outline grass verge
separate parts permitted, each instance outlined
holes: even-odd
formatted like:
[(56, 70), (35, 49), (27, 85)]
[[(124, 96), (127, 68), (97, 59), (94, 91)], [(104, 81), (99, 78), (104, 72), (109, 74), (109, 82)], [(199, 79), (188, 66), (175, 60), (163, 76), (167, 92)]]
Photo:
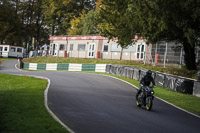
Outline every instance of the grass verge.
[(190, 78), (197, 79), (197, 71), (190, 71), (185, 68), (186, 67), (181, 67), (181, 68), (169, 66), (170, 67), (163, 68), (163, 66), (157, 66), (155, 67), (151, 65), (145, 65), (140, 62), (136, 61), (122, 60), (112, 60), (94, 59), (76, 58), (72, 58), (54, 57), (36, 57), (32, 58), (28, 58), (23, 60), (24, 62), (35, 63), (71, 63), (88, 64), (111, 64), (115, 65), (132, 66), (147, 69), (154, 70), (152, 71), (157, 71), (161, 72), (175, 75)]
[[(168, 89), (166, 89), (162, 87), (157, 86), (155, 89), (154, 87), (155, 95), (156, 96), (166, 101), (183, 109), (193, 113), (199, 116), (200, 116), (200, 98), (196, 97), (196, 96), (184, 94), (172, 91)], [(118, 75), (114, 75), (103, 73), (95, 73), (98, 74), (102, 74), (115, 77), (121, 79), (130, 83), (138, 87), (139, 87), (139, 81), (134, 80), (123, 77), (117, 76)]]
[(1, 61), (12, 60), (16, 60), (16, 58), (0, 58)]
[(44, 91), (46, 87), (47, 83), (47, 81), (46, 80), (38, 79), (30, 77), (22, 76), (16, 76), (12, 75), (0, 74), (0, 109), (0, 132), (3, 133), (22, 133), (26, 132), (35, 133), (66, 133), (67, 131), (58, 123), (50, 116), (44, 105)]

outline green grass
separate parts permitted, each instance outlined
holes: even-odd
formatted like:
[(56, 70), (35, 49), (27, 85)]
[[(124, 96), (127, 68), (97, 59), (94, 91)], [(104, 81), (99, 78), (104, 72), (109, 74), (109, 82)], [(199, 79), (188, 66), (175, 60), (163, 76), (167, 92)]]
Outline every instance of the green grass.
[(26, 133), (24, 132), (31, 133), (62, 133), (67, 132), (63, 127), (50, 116), (44, 105), (44, 91), (46, 87), (47, 83), (47, 81), (45, 80), (39, 79), (23, 76), (17, 76), (2, 74), (0, 74), (0, 132), (3, 133)]
[(0, 58), (1, 61), (14, 60), (16, 60), (16, 58)]
[(109, 60), (95, 59), (91, 59), (75, 58), (71, 58), (53, 57), (37, 57), (33, 58), (28, 58), (23, 60), (24, 62), (35, 63), (72, 63), (89, 64), (110, 64), (117, 65), (132, 66), (141, 68), (148, 69), (155, 71), (157, 71), (161, 72), (175, 75), (180, 76), (186, 77), (189, 78), (197, 79), (197, 71), (190, 71), (188, 70), (184, 67), (181, 68), (169, 66), (169, 67), (164, 68), (161, 66), (157, 66), (155, 67), (151, 65), (145, 65), (141, 62), (136, 61), (122, 60)]
[[(184, 94), (176, 92), (166, 89), (162, 87), (156, 87), (155, 89), (154, 87), (155, 95), (156, 96), (173, 104), (183, 109), (193, 113), (200, 116), (200, 98), (196, 97), (196, 96)], [(128, 82), (138, 87), (139, 87), (139, 81), (134, 80), (123, 77), (118, 76), (114, 75), (106, 74), (104, 75), (109, 75), (115, 77), (116, 77), (123, 80)]]

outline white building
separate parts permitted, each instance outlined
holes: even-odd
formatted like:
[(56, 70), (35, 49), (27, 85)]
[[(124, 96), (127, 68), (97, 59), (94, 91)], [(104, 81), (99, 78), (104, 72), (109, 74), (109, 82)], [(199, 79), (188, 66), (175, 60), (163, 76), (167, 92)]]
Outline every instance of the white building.
[[(87, 58), (93, 58), (112, 59), (120, 59), (120, 56), (122, 48), (117, 43), (117, 39), (110, 40), (109, 42), (108, 38), (107, 38), (100, 36), (95, 36), (89, 35), (91, 36), (51, 36), (50, 39), (50, 55), (55, 56), (62, 57), (66, 57)], [(123, 60), (143, 60), (145, 56), (145, 52), (149, 47), (145, 42), (143, 39), (138, 39), (136, 43), (134, 44), (129, 45), (126, 49), (123, 50), (122, 57)]]

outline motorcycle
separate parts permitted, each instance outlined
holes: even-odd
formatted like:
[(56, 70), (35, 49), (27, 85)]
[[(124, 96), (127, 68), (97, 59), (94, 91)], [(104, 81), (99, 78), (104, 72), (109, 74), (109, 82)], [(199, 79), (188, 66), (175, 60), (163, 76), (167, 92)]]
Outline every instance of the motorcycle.
[(154, 96), (152, 95), (154, 95), (154, 91), (153, 88), (155, 87), (145, 86), (141, 86), (139, 87), (143, 87), (138, 90), (139, 91), (141, 91), (137, 93), (136, 96), (136, 104), (138, 107), (145, 106), (148, 111), (150, 111), (152, 109)]

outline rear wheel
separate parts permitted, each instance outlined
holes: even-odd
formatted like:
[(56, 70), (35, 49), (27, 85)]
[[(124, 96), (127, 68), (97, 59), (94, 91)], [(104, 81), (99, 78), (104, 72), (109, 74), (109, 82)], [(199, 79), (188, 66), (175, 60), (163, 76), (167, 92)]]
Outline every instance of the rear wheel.
[(154, 104), (152, 102), (152, 98), (151, 97), (147, 97), (146, 102), (146, 108), (149, 112), (152, 108), (152, 104)]

